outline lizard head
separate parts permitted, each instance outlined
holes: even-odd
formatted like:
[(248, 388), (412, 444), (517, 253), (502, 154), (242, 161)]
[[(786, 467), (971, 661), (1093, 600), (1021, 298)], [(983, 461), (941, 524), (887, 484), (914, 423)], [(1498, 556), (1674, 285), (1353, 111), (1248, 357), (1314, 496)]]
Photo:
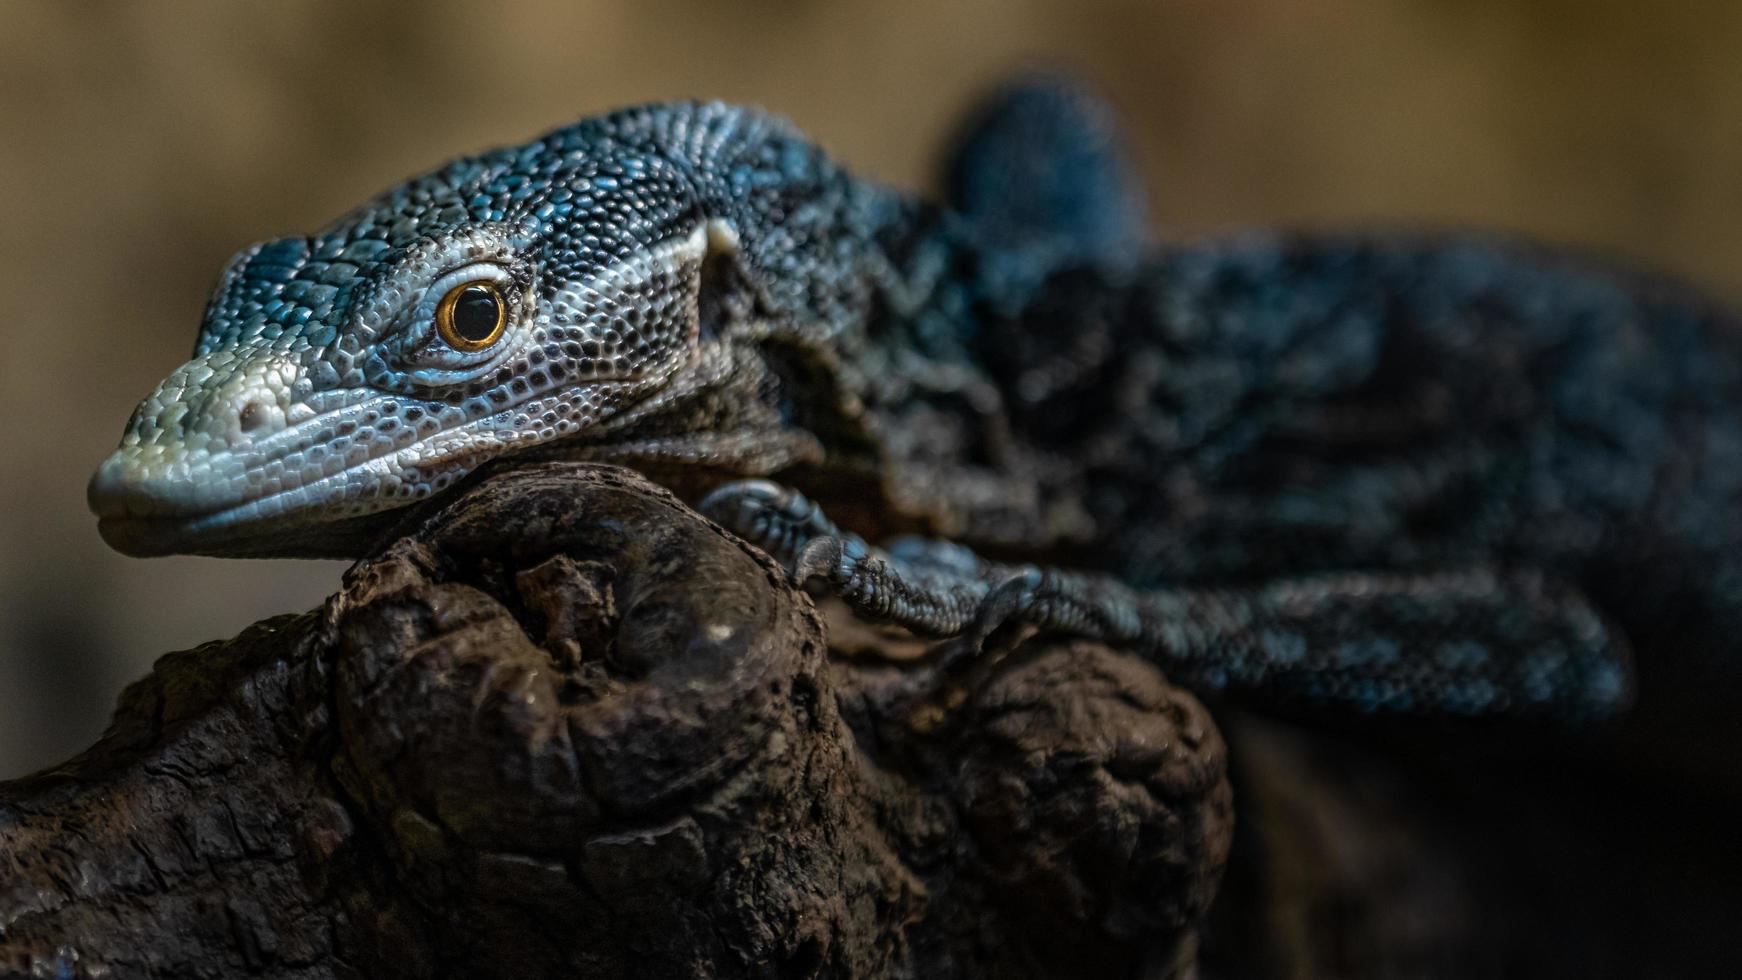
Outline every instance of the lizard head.
[[(764, 274), (736, 270), (705, 289), (710, 267), (742, 264), (738, 238), (755, 188), (725, 188), (725, 182), (758, 180), (756, 166), (729, 166), (716, 158), (728, 151), (794, 169), (809, 164), (754, 149), (788, 128), (766, 117), (724, 106), (687, 104), (627, 110), (554, 132), (533, 143), (460, 160), (394, 188), (314, 235), (253, 245), (230, 261), (209, 303), (192, 360), (173, 371), (135, 410), (118, 448), (93, 476), (88, 495), (106, 541), (128, 554), (346, 554), (384, 512), (437, 493), (492, 457), (598, 431), (683, 387), (682, 378), (702, 372), (710, 316), (743, 317), (774, 293), (747, 296)], [(709, 287), (746, 295), (708, 296)]]

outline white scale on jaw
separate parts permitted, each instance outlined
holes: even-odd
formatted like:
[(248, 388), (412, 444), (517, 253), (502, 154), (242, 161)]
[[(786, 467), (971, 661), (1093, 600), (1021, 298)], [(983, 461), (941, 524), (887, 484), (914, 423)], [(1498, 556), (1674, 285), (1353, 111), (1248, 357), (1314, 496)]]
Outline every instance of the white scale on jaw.
[[(647, 385), (680, 370), (695, 346), (699, 325), (693, 315), (680, 350), (659, 364), (639, 365), (635, 375), (579, 375), (515, 404), (491, 405), (484, 393), (457, 405), (362, 387), (313, 392), (300, 400), (289, 396), (300, 375), (282, 350), (258, 352), (273, 363), (254, 373), (254, 387), (211, 398), (226, 405), (246, 404), (255, 413), (244, 427), (235, 411), (224, 423), (225, 438), (146, 443), (135, 428), (101, 467), (92, 485), (92, 499), (102, 517), (172, 519), (183, 532), (200, 532), (245, 525), (319, 507), (325, 517), (362, 515), (437, 493), (491, 457), (569, 434), (612, 415), (607, 405), (584, 390), (588, 384)], [(600, 307), (658, 275), (698, 269), (708, 256), (737, 253), (738, 235), (725, 221), (709, 219), (681, 238), (673, 238), (583, 282), (562, 286), (535, 319), (584, 331), (601, 328)], [(464, 369), (421, 373), (458, 384), (496, 368), (533, 334), (532, 323), (512, 325), (492, 356)], [(421, 410), (417, 421), (382, 434), (372, 427), (407, 400)], [(551, 426), (516, 426), (517, 418), (540, 416), (558, 406), (570, 412)], [(203, 364), (186, 379), (185, 391), (214, 374)], [(181, 394), (163, 390), (158, 396), (176, 395), (169, 412), (188, 410)]]

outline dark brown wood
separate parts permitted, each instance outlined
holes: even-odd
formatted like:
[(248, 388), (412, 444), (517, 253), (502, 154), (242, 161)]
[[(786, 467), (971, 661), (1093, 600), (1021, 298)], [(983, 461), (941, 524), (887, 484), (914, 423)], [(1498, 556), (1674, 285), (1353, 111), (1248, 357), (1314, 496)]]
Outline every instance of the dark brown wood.
[(102, 741), (66, 765), (0, 787), (0, 965), (39, 975), (138, 977), (952, 976), (1179, 975), (1193, 969), (1197, 935), (1228, 855), (1232, 814), (1223, 740), (1203, 707), (1148, 666), (1093, 645), (1037, 640), (944, 674), (936, 649), (902, 661), (834, 653), (818, 610), (767, 560), (632, 472), (552, 463), (490, 477), (354, 568), (322, 609), (260, 623), (233, 639), (170, 655), (126, 693)]

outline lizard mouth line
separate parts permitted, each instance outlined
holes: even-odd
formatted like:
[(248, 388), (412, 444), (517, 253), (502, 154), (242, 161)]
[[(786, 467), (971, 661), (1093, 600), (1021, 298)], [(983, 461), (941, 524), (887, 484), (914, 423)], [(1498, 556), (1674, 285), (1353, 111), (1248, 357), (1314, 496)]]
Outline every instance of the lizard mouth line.
[[(240, 554), (250, 552), (254, 543), (283, 543), (308, 530), (347, 520), (369, 517), (416, 502), (437, 492), (499, 452), (474, 448), (452, 450), (433, 461), (427, 442), (419, 441), (300, 484), (207, 509), (167, 512), (136, 509), (124, 493), (92, 494), (92, 505), (99, 518), (99, 533), (118, 551), (140, 557), (176, 553)], [(400, 481), (401, 475), (414, 468), (421, 478), (416, 485)], [(316, 541), (313, 550), (326, 550)]]

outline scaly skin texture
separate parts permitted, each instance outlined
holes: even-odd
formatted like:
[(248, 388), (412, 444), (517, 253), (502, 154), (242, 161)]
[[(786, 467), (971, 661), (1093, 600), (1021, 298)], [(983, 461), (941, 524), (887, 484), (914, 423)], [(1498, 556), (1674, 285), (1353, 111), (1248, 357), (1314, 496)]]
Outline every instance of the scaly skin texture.
[[(755, 349), (770, 335), (793, 333), (820, 350), (860, 347), (873, 303), (912, 307), (945, 271), (904, 250), (904, 269), (892, 268), (882, 248), (906, 246), (925, 226), (903, 199), (850, 179), (781, 121), (717, 103), (631, 109), (554, 132), (533, 144), (459, 160), (395, 189), (312, 236), (259, 244), (232, 260), (208, 309), (194, 359), (175, 372), (135, 412), (121, 447), (92, 480), (91, 498), (111, 542), (136, 554), (186, 550), (225, 554), (343, 554), (355, 548), (354, 520), (428, 496), (493, 456), (561, 443), (604, 442), (654, 458), (697, 459), (760, 473), (822, 452), (815, 439), (784, 424)], [(450, 287), (468, 281), (495, 282), (508, 301), (509, 330), (488, 350), (464, 354), (444, 344), (431, 327), (436, 304)]]
[[(803, 574), (829, 583), (859, 612), (936, 636), (1024, 623), (1119, 641), (1203, 689), (1235, 688), (1280, 702), (1371, 711), (1606, 716), (1629, 700), (1628, 640), (1674, 636), (1685, 658), (1731, 664), (1742, 627), (1742, 387), (1730, 321), (1694, 298), (1558, 256), (1487, 240), (1315, 240), (1262, 236), (1206, 245), (1148, 246), (1135, 184), (1100, 109), (1077, 93), (1046, 84), (1012, 90), (983, 117), (956, 157), (951, 208), (937, 208), (852, 177), (781, 121), (723, 104), (658, 104), (588, 120), (523, 146), (461, 159), (387, 193), (313, 236), (258, 245), (232, 261), (209, 308), (195, 356), (144, 402), (90, 488), (106, 539), (130, 554), (353, 555), (395, 508), (440, 491), (491, 458), (557, 456), (625, 461), (689, 491), (737, 476), (776, 476), (811, 499), (760, 481), (719, 488), (705, 509)], [(468, 355), (444, 344), (431, 323), (442, 295), (464, 281), (494, 282), (508, 299), (509, 328), (489, 349)], [(907, 539), (883, 553), (823, 514), (870, 538), (920, 531), (1008, 558), (1053, 560), (1112, 578), (985, 561), (950, 543)]]

